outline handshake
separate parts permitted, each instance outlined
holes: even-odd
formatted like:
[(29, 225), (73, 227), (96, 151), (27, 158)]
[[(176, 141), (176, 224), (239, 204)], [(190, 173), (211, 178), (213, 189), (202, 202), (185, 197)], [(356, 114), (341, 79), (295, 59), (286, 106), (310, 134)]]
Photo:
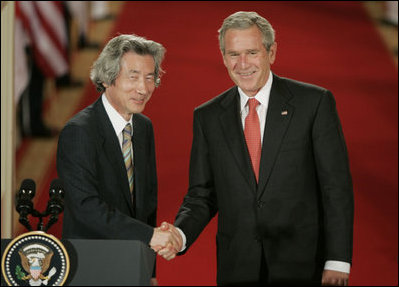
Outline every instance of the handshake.
[(150, 242), (150, 246), (158, 255), (162, 256), (165, 260), (170, 260), (176, 257), (176, 255), (182, 248), (183, 244), (183, 240), (181, 235), (179, 231), (173, 225), (166, 222), (163, 222), (160, 227), (155, 228), (153, 235)]

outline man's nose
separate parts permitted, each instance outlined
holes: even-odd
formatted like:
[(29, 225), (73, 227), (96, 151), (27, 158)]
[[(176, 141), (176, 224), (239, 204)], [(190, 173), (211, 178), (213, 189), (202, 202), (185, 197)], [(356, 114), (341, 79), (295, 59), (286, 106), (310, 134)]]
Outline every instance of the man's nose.
[(141, 78), (140, 80), (139, 78), (136, 89), (139, 94), (146, 95), (148, 91), (147, 87), (145, 83), (145, 79), (143, 78)]
[(239, 56), (238, 63), (239, 67), (242, 69), (246, 69), (248, 66), (248, 61), (247, 56), (246, 54), (242, 54)]

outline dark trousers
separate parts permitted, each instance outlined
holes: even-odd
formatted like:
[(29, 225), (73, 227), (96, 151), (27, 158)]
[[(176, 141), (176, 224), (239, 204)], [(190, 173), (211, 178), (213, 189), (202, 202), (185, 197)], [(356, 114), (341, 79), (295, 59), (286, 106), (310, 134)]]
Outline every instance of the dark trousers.
[(261, 265), (260, 272), (259, 281), (257, 285), (260, 286), (268, 286), (268, 269), (264, 254), (264, 252), (262, 252), (263, 255), (261, 261)]
[(261, 263), (259, 273), (259, 279), (253, 282), (239, 282), (230, 284), (222, 285), (225, 286), (267, 286), (271, 284), (268, 284), (268, 269), (263, 250), (262, 249)]

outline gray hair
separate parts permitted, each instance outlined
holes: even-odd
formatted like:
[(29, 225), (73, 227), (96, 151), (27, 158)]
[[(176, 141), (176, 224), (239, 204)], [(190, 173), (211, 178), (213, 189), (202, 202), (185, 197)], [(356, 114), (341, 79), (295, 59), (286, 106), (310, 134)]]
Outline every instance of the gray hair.
[(101, 93), (105, 91), (104, 83), (108, 85), (113, 85), (120, 72), (120, 65), (121, 59), (126, 52), (133, 52), (139, 55), (150, 55), (153, 57), (155, 64), (155, 84), (157, 88), (160, 83), (160, 77), (163, 72), (161, 65), (165, 52), (165, 48), (159, 43), (131, 34), (122, 34), (111, 39), (106, 45), (96, 61), (94, 63), (90, 72), (90, 78), (96, 87), (97, 91)]
[(223, 55), (225, 54), (225, 49), (224, 42), (225, 34), (228, 29), (246, 29), (251, 28), (254, 24), (258, 27), (262, 35), (262, 42), (268, 52), (275, 40), (275, 32), (271, 25), (265, 18), (261, 17), (258, 13), (254, 12), (249, 12), (239, 11), (227, 17), (224, 21), (221, 28), (218, 30), (219, 34), (219, 41), (220, 49)]

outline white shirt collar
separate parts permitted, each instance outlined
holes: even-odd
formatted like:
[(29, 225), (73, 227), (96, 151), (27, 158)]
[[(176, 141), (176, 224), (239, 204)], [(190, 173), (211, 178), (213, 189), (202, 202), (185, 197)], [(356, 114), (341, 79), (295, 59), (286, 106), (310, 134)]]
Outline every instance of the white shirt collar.
[(133, 116), (131, 117), (129, 121), (126, 121), (115, 109), (109, 102), (104, 92), (102, 95), (102, 101), (107, 114), (112, 124), (114, 129), (117, 136), (122, 133), (123, 129), (125, 128), (126, 124), (130, 123), (132, 126), (132, 120)]
[[(268, 105), (273, 78), (272, 72), (270, 70), (268, 79), (266, 83), (259, 91), (255, 96), (254, 98), (259, 101), (261, 105), (265, 106), (269, 106)], [(254, 97), (248, 97), (239, 86), (238, 89), (240, 97), (240, 112), (244, 109), (246, 105), (248, 100)]]

